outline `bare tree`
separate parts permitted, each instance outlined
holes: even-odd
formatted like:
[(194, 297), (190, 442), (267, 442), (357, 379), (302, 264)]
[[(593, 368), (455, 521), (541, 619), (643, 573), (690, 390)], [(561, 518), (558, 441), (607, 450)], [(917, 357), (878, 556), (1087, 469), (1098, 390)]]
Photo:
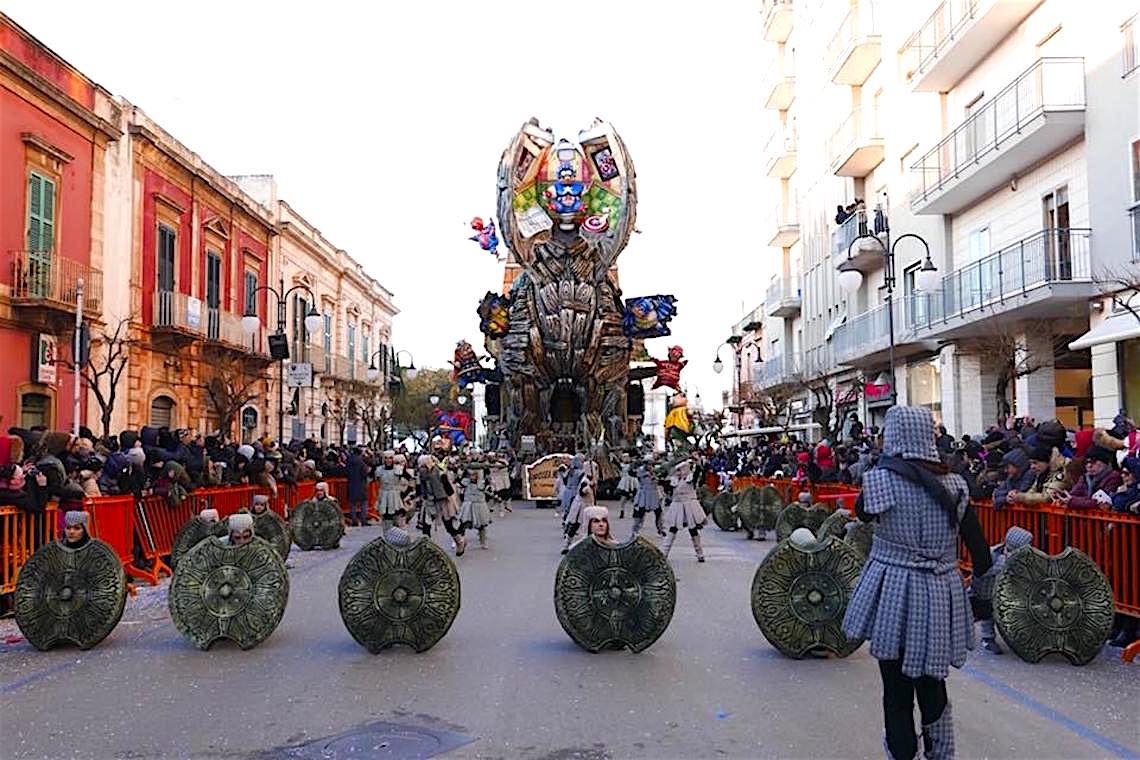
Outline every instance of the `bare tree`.
[(1107, 271), (1093, 280), (1099, 285), (1102, 294), (1110, 298), (1115, 309), (1129, 312), (1140, 323), (1140, 265), (1134, 265), (1130, 268), (1126, 268), (1116, 271)]
[[(100, 409), (100, 420), (103, 437), (110, 436), (112, 418), (116, 403), (119, 383), (128, 365), (131, 347), (138, 342), (130, 336), (130, 318), (121, 318), (113, 328), (105, 326), (90, 336), (90, 344), (84, 361), (80, 362), (79, 375), (93, 394)], [(71, 370), (75, 369), (75, 356), (70, 359), (61, 359), (57, 362)]]
[(781, 427), (787, 430), (791, 420), (791, 405), (793, 400), (799, 396), (799, 388), (794, 386), (782, 386), (763, 392), (746, 396), (743, 400), (744, 404), (756, 410), (761, 427)]
[(218, 418), (220, 431), (227, 436), (233, 435), (233, 424), (243, 408), (249, 403), (262, 395), (259, 384), (266, 379), (265, 371), (257, 370), (251, 371), (241, 357), (225, 355), (214, 358), (209, 364), (210, 374), (202, 385), (212, 409)]
[[(1002, 422), (1012, 411), (1010, 388), (1019, 378), (1028, 376), (1047, 366), (1051, 366), (1057, 354), (1066, 352), (1071, 336), (1054, 334), (1054, 326), (1049, 320), (1033, 320), (1024, 322), (1008, 323), (1001, 320), (988, 320), (987, 331), (973, 341), (970, 352), (979, 357), (986, 368), (992, 368), (995, 372), (994, 389), (996, 405), (998, 410), (997, 421)], [(1044, 340), (1048, 340), (1047, 349), (1043, 348)]]

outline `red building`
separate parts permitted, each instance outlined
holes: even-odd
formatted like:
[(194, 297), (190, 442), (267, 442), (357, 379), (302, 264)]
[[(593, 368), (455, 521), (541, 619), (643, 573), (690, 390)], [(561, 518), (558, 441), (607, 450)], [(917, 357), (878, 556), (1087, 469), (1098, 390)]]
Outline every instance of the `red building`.
[[(114, 254), (103, 250), (104, 159), (108, 144), (120, 138), (119, 115), (111, 96), (0, 12), (0, 427), (41, 425), (64, 430), (72, 425), (72, 374), (54, 360), (70, 358), (79, 279), (84, 280), (84, 313), (97, 323), (102, 317), (102, 269), (114, 264)], [(86, 417), (86, 392), (81, 393), (81, 421)]]

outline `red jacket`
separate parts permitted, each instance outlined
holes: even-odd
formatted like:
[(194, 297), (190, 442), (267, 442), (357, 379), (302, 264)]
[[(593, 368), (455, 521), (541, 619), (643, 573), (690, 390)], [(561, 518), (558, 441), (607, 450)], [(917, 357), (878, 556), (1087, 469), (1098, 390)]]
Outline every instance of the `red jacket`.
[(1076, 432), (1075, 437), (1075, 456), (1083, 458), (1094, 442), (1094, 437), (1095, 431), (1092, 429), (1081, 429)]
[(1116, 469), (1108, 469), (1099, 478), (1094, 479), (1087, 473), (1078, 479), (1074, 484), (1070, 492), (1071, 497), (1067, 505), (1071, 509), (1090, 509), (1099, 508), (1103, 505), (1090, 497), (1098, 491), (1103, 491), (1111, 498), (1123, 483), (1121, 475)]

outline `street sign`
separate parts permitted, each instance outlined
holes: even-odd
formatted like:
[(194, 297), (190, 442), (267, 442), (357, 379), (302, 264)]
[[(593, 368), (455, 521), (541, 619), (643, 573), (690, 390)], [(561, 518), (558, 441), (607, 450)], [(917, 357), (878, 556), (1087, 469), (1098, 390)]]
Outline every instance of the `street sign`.
[(54, 384), (57, 379), (56, 357), (57, 353), (57, 341), (54, 335), (43, 333), (39, 333), (34, 336), (33, 345), (33, 367), (32, 378), (33, 382), (48, 384)]
[(312, 387), (312, 363), (290, 363), (286, 365), (286, 387)]
[(571, 454), (559, 453), (545, 456), (526, 466), (523, 481), (524, 499), (548, 501), (556, 498), (556, 482), (559, 464), (569, 466), (573, 458)]

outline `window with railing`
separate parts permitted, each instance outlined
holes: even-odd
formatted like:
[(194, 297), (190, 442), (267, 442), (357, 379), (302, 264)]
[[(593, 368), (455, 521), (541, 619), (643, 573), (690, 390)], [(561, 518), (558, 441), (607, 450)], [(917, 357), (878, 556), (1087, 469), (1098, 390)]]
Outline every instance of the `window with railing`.
[(903, 52), (907, 65), (914, 71), (920, 71), (943, 51), (973, 19), (980, 0), (943, 0), (918, 30), (904, 45)]
[(323, 350), (323, 371), (330, 374), (332, 370), (332, 349), (333, 317), (331, 313), (327, 311), (324, 313), (323, 338), (322, 346)]
[(221, 256), (213, 250), (208, 250), (206, 260), (206, 334), (208, 339), (216, 341), (220, 339), (221, 333), (220, 304), (221, 300)]
[(1122, 33), (1122, 77), (1126, 77), (1135, 71), (1140, 65), (1140, 50), (1138, 46), (1135, 31), (1135, 22), (1137, 17), (1134, 16), (1122, 25), (1121, 29)]

